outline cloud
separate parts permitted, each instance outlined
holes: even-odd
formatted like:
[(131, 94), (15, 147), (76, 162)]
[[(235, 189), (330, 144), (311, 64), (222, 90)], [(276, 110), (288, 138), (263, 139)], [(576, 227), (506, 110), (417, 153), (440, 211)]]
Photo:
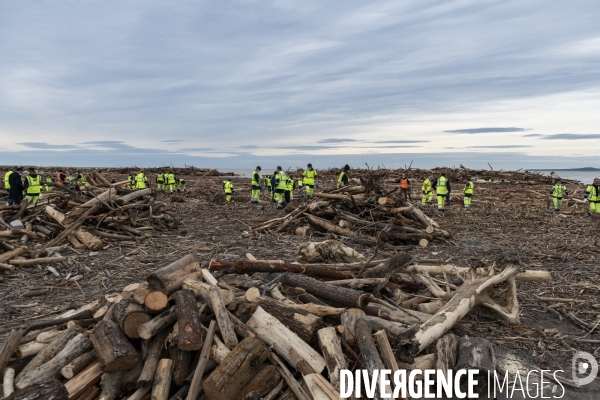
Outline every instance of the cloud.
[(427, 140), (393, 140), (389, 141), (375, 141), (370, 143), (385, 144), (393, 144), (412, 143), (423, 143), (430, 142)]
[(545, 135), (540, 134), (525, 134), (527, 135), (523, 135), (523, 137), (541, 137)]
[(163, 140), (160, 142), (167, 143), (176, 143), (185, 142), (189, 140), (172, 139), (170, 140)]
[(529, 148), (534, 146), (524, 145), (483, 145), (481, 146), (469, 146), (465, 148), (479, 149), (483, 149), (488, 148), (492, 149), (513, 148)]
[(528, 130), (525, 128), (521, 128), (509, 127), (507, 128), (477, 128), (469, 129), (447, 130), (443, 132), (448, 133), (456, 133), (469, 134), (490, 133), (497, 133), (518, 132), (522, 132)]
[(596, 139), (600, 139), (600, 134), (579, 134), (565, 133), (560, 134), (544, 135), (543, 138), (545, 140), (583, 140)]
[(246, 149), (258, 149), (261, 147), (257, 145), (241, 145), (243, 146), (238, 146), (235, 148)]
[(55, 150), (63, 150), (68, 149), (66, 150), (76, 149), (80, 147), (75, 145), (60, 144), (56, 145), (43, 142), (21, 142), (16, 144), (24, 146), (32, 149)]
[(195, 148), (185, 148), (179, 149), (179, 151), (192, 152), (202, 152), (207, 151), (205, 152), (217, 150), (215, 148), (199, 147)]
[(360, 142), (361, 140), (354, 139), (334, 138), (326, 138), (328, 139), (323, 139), (318, 141), (317, 143), (333, 143), (331, 144), (339, 143), (356, 142)]

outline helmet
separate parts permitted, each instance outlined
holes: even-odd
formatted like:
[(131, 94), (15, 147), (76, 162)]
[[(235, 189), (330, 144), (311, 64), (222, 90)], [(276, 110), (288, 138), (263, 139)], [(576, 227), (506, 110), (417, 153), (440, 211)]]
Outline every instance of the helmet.
[(346, 171), (348, 171), (350, 168), (351, 167), (347, 164), (346, 164), (343, 169)]

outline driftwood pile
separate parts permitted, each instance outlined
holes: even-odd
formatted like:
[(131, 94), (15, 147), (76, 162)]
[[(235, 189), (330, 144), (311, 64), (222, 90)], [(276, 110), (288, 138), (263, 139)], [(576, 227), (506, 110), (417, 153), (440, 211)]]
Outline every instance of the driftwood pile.
[(363, 185), (358, 186), (349, 186), (326, 193), (315, 193), (314, 199), (307, 204), (303, 204), (287, 215), (264, 222), (244, 233), (245, 237), (264, 232), (293, 232), (301, 236), (312, 236), (315, 231), (350, 239), (356, 243), (373, 246), (382, 243), (393, 246), (419, 243), (422, 246), (427, 246), (430, 241), (450, 239), (451, 234), (439, 227), (438, 223), (424, 213), (420, 208), (391, 197), (391, 193), (379, 195), (374, 191), (369, 190)]
[[(76, 399), (207, 399), (211, 400), (246, 399), (339, 399), (340, 369), (417, 369), (436, 368), (445, 371), (457, 368), (490, 370), (496, 368), (492, 345), (484, 339), (464, 337), (460, 339), (447, 332), (474, 307), (485, 307), (506, 323), (518, 324), (519, 306), (516, 296), (517, 281), (550, 281), (550, 274), (540, 271), (521, 271), (513, 259), (500, 259), (488, 267), (474, 268), (417, 263), (407, 253), (399, 253), (391, 259), (341, 264), (291, 264), (278, 261), (235, 261), (215, 260), (200, 263), (190, 254), (149, 274), (145, 282), (129, 285), (120, 293), (106, 294), (99, 300), (50, 320), (32, 324), (22, 331), (12, 331), (0, 351), (0, 372), (3, 377), (4, 396), (9, 400)], [(427, 287), (426, 295), (410, 296), (407, 289), (412, 285)]]
[[(126, 182), (110, 183), (96, 171), (85, 176), (89, 184), (85, 186), (59, 186), (53, 183), (48, 183), (53, 190), (43, 192), (43, 198), (36, 204), (29, 204), (24, 199), (20, 205), (0, 207), (0, 237), (4, 238), (0, 243), (6, 252), (0, 254), (0, 268), (14, 270), (14, 266), (51, 264), (69, 261), (60, 255), (63, 243), (70, 243), (74, 249), (103, 250), (106, 241), (130, 242), (135, 243), (144, 237), (146, 231), (174, 229), (177, 220), (169, 213), (165, 201), (157, 201), (151, 189), (135, 190), (128, 189), (122, 186)], [(11, 245), (3, 240), (20, 238), (21, 243)], [(20, 221), (22, 226), (10, 225), (11, 221)]]

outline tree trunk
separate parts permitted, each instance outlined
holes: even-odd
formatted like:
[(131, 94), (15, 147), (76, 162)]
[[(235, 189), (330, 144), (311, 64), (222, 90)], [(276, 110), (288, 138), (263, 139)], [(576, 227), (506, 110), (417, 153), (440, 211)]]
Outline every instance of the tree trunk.
[(97, 358), (96, 352), (92, 350), (76, 358), (62, 368), (60, 372), (63, 377), (67, 379), (71, 379), (78, 374), (89, 365), (94, 362)]
[(179, 326), (179, 330), (178, 345), (179, 349), (187, 351), (196, 350), (202, 348), (204, 337), (204, 331), (201, 329), (200, 316), (195, 297), (192, 291), (188, 290), (180, 290), (174, 294), (176, 302), (176, 309)]
[(392, 349), (385, 330), (381, 330), (376, 332), (373, 336), (377, 345), (378, 350), (386, 369), (391, 370), (392, 376), (399, 368)]
[(173, 381), (177, 387), (184, 385), (186, 381), (187, 376), (191, 373), (191, 362), (192, 364), (191, 352), (180, 350), (176, 345), (169, 347), (169, 355), (172, 360), (174, 364), (173, 377)]
[(22, 390), (15, 392), (6, 398), (5, 400), (69, 400), (69, 395), (64, 385), (56, 379), (34, 384)]
[(113, 305), (113, 310), (112, 310), (114, 319), (127, 337), (134, 339), (140, 338), (139, 332), (138, 330), (140, 326), (150, 321), (150, 317), (144, 308), (131, 299), (129, 300), (123, 300)]
[(104, 373), (101, 381), (102, 391), (97, 400), (114, 400), (121, 390), (121, 386), (125, 375), (125, 371), (112, 371), (114, 372)]
[(19, 346), (16, 351), (16, 356), (20, 359), (31, 357), (37, 354), (46, 347), (48, 346), (48, 343), (40, 343), (36, 341), (32, 341)]
[(164, 349), (166, 339), (169, 333), (168, 329), (164, 329), (156, 336), (153, 342), (148, 355), (145, 361), (144, 366), (137, 381), (137, 387), (150, 387), (155, 376), (158, 363), (162, 356)]
[(116, 195), (116, 189), (109, 189), (78, 207), (75, 208), (68, 213), (63, 223), (66, 226), (74, 222), (83, 215), (89, 210), (93, 208), (99, 208), (103, 205), (102, 202), (106, 203), (110, 198), (114, 198)]
[(303, 374), (313, 373), (314, 372), (319, 373), (325, 368), (326, 363), (322, 356), (290, 330), (275, 318), (265, 311), (259, 306), (256, 311), (247, 323), (247, 324), (262, 341), (266, 343), (291, 364), (292, 366)]
[(386, 206), (392, 206), (396, 203), (395, 202), (392, 198), (386, 197), (379, 197), (378, 200), (377, 199), (379, 205)]
[(140, 362), (140, 358), (136, 351), (123, 334), (119, 328), (114, 322), (107, 320), (99, 321), (92, 332), (91, 337), (92, 342), (103, 370), (106, 372), (122, 370), (128, 370)]
[(276, 386), (281, 379), (276, 367), (272, 365), (264, 365), (254, 377), (237, 395), (233, 400), (259, 400)]
[[(374, 370), (380, 370), (384, 369), (384, 365), (377, 351), (375, 343), (371, 334), (371, 328), (368, 321), (364, 318), (359, 318), (355, 325), (355, 330), (357, 338), (357, 343), (363, 357), (365, 363), (365, 367), (369, 372), (370, 376), (373, 376)], [(377, 386), (374, 399), (381, 399), (381, 395), (378, 384)]]
[(174, 324), (177, 320), (177, 315), (176, 311), (177, 307), (171, 307), (171, 308), (158, 315), (151, 320), (142, 325), (138, 328), (138, 332), (141, 338), (146, 340), (151, 338), (163, 329)]
[(343, 228), (332, 223), (327, 220), (310, 215), (308, 215), (308, 219), (310, 223), (326, 230), (327, 231), (334, 233), (338, 235), (352, 238), (354, 235), (354, 231), (346, 228)]
[(189, 254), (174, 262), (151, 273), (146, 279), (152, 289), (163, 292), (168, 296), (176, 291), (181, 289), (183, 281), (187, 278), (191, 277), (192, 274), (201, 274), (200, 265), (195, 259), (194, 255)]
[(203, 384), (204, 391), (209, 400), (229, 400), (234, 399), (253, 378), (256, 374), (256, 369), (263, 364), (268, 355), (268, 350), (258, 338), (246, 338), (235, 347), (227, 357), (210, 375)]
[(46, 213), (62, 226), (64, 221), (65, 217), (64, 213), (61, 212), (52, 207), (53, 206), (48, 205), (45, 209)]
[(230, 349), (234, 347), (238, 344), (238, 340), (234, 330), (234, 328), (229, 318), (228, 313), (222, 298), (221, 297), (219, 288), (211, 285), (208, 295), (222, 338), (225, 345)]
[(15, 370), (12, 368), (7, 368), (4, 370), (3, 383), (2, 381), (3, 393), (3, 397), (7, 397), (11, 395), (14, 391), (14, 384)]
[(100, 238), (87, 231), (82, 228), (75, 231), (75, 235), (78, 240), (86, 246), (89, 250), (94, 251), (98, 251), (103, 249), (103, 244)]
[(297, 264), (274, 262), (241, 260), (241, 261), (212, 260), (209, 267), (210, 271), (234, 270), (240, 274), (252, 274), (258, 272), (268, 273), (275, 272), (290, 272), (325, 278), (338, 279), (348, 279), (353, 278), (353, 271), (337, 271), (322, 265), (301, 264)]
[(209, 359), (210, 349), (215, 336), (216, 324), (215, 320), (211, 320), (208, 329), (206, 340), (200, 353), (198, 363), (194, 371), (190, 384), (190, 388), (186, 400), (193, 400), (197, 398), (202, 389), (201, 384)]
[(447, 379), (448, 376), (448, 371), (454, 370), (456, 365), (458, 352), (459, 339), (456, 335), (449, 333), (440, 338), (436, 343), (436, 361), (435, 369), (442, 372)]
[[(209, 290), (213, 285), (208, 284), (199, 280), (195, 278), (188, 278), (184, 280), (182, 287), (184, 289), (192, 290), (197, 297), (201, 297), (207, 304), (210, 304)], [(219, 289), (223, 302), (225, 306), (229, 305), (233, 300), (235, 296), (232, 290), (224, 289)]]
[(351, 308), (341, 315), (341, 323), (344, 328), (343, 337), (346, 342), (352, 345), (356, 344), (355, 324), (358, 319), (364, 317), (365, 313), (363, 310), (355, 308)]
[(152, 390), (152, 400), (168, 400), (168, 397), (172, 378), (173, 366), (173, 360), (169, 359), (162, 359), (158, 362), (158, 366), (156, 371), (156, 375), (154, 379)]
[(317, 334), (320, 348), (326, 362), (331, 385), (339, 391), (340, 379), (340, 370), (349, 368), (343, 352), (340, 338), (338, 337), (336, 329), (332, 327), (328, 327), (319, 330)]
[[(460, 370), (464, 369), (471, 370), (479, 370), (477, 377), (478, 382), (475, 387), (475, 392), (482, 397), (486, 396), (488, 391), (488, 373), (493, 373), (496, 369), (496, 359), (492, 344), (485, 338), (465, 336), (461, 337), (458, 346), (458, 355), (455, 370)], [(461, 389), (466, 390), (468, 384), (466, 379), (461, 379)]]

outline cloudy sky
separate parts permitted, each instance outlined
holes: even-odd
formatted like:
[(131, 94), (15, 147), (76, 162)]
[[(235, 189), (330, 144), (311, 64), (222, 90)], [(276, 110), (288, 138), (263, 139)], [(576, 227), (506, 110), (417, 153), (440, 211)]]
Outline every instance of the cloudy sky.
[(459, 165), (482, 167), (489, 162), (505, 168), (600, 166), (600, 3), (596, 0), (509, 0), (497, 1), (471, 0), (315, 1), (311, 0), (239, 1), (91, 1), (42, 0), (26, 2), (0, 1), (0, 164), (34, 164), (85, 166), (186, 165), (246, 168), (262, 161), (263, 165), (319, 163), (321, 167), (343, 164), (401, 166), (413, 160), (415, 166)]

